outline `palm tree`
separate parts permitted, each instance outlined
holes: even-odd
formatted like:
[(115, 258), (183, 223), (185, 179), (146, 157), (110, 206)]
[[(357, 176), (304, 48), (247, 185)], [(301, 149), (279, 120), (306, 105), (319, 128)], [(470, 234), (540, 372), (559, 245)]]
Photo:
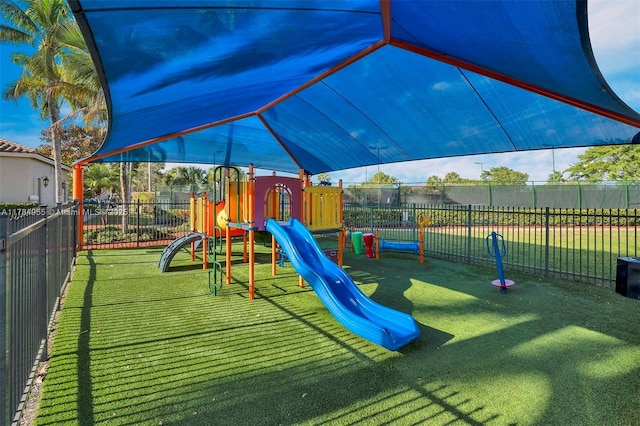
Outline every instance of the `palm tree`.
[(73, 64), (64, 68), (65, 61), (71, 61), (82, 50), (87, 51), (86, 46), (77, 45), (79, 35), (83, 45), (84, 41), (75, 23), (65, 0), (25, 0), (26, 9), (22, 9), (18, 3), (10, 0), (0, 0), (0, 11), (4, 14), (6, 25), (0, 25), (0, 42), (29, 46), (36, 51), (30, 56), (24, 53), (14, 52), (11, 57), (12, 61), (23, 68), (23, 73), (19, 79), (9, 84), (2, 94), (4, 100), (17, 100), (23, 97), (28, 98), (34, 108), (38, 109), (42, 117), (47, 117), (52, 125), (45, 131), (51, 141), (55, 172), (56, 202), (60, 202), (62, 198), (61, 173), (61, 107), (64, 101), (74, 109), (99, 102), (99, 92), (85, 80), (79, 78), (78, 69), (73, 70)]
[(207, 180), (207, 172), (203, 169), (191, 166), (189, 167), (184, 167), (181, 166), (169, 169), (165, 175), (165, 182), (167, 185), (180, 186), (185, 186), (189, 185), (194, 193), (200, 185), (206, 184)]
[(95, 163), (87, 168), (84, 173), (84, 182), (86, 187), (92, 192), (94, 196), (99, 197), (107, 188), (112, 193), (112, 188), (118, 184), (120, 178), (118, 170), (111, 166), (103, 163)]

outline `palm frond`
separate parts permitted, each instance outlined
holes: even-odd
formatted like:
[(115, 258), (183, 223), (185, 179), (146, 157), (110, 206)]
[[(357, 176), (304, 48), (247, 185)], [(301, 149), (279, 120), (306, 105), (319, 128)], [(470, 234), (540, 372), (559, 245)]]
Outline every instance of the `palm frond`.
[[(0, 0), (0, 11), (4, 18), (5, 22), (12, 24), (13, 31), (7, 31), (7, 35), (9, 37), (6, 41), (11, 41), (17, 43), (27, 43), (32, 44), (34, 36), (39, 33), (37, 24), (33, 21), (27, 12), (21, 8), (19, 4), (10, 0)], [(30, 0), (26, 2), (28, 5), (39, 2), (36, 0)], [(0, 37), (0, 40), (5, 41), (5, 39)], [(17, 37), (13, 39), (10, 37)]]

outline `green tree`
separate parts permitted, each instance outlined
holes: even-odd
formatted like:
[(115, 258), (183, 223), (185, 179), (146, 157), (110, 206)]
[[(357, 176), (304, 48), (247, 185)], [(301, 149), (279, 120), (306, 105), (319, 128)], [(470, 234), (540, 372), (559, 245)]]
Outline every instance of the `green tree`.
[(549, 174), (546, 184), (558, 184), (562, 183), (566, 181), (563, 176), (563, 172), (557, 170)]
[(426, 186), (428, 189), (435, 190), (440, 190), (442, 189), (443, 181), (440, 177), (436, 175), (432, 175), (431, 177), (430, 175), (426, 181)]
[[(20, 3), (9, 0), (0, 0), (0, 8), (6, 24), (0, 26), (0, 42), (18, 45), (35, 51), (31, 56), (21, 52), (12, 52), (11, 61), (22, 68), (23, 72), (19, 79), (9, 84), (3, 92), (3, 100), (16, 100), (26, 97), (34, 108), (38, 110), (43, 118), (48, 118), (51, 124), (49, 135), (52, 145), (51, 151), (54, 162), (55, 172), (56, 202), (61, 202), (62, 198), (62, 162), (60, 136), (57, 125), (60, 121), (62, 104), (66, 102), (73, 107), (78, 105), (78, 95), (83, 92), (75, 82), (65, 79), (65, 72), (63, 68), (64, 57), (68, 50), (63, 42), (67, 37), (75, 23), (72, 19), (66, 0), (26, 0)], [(21, 4), (26, 5), (25, 9), (21, 9)]]
[(320, 173), (314, 177), (316, 177), (316, 183), (319, 184), (323, 182), (331, 183), (331, 178), (329, 174), (330, 173), (324, 172), (322, 173)]
[(85, 186), (92, 196), (98, 197), (107, 189), (111, 192), (114, 187), (118, 185), (119, 181), (119, 172), (118, 168), (112, 165), (103, 163), (95, 163), (86, 168), (84, 172), (84, 180)]
[(380, 185), (381, 184), (394, 184), (394, 185), (399, 183), (399, 181), (396, 177), (383, 173), (385, 172), (378, 171), (370, 178), (368, 183)]
[(529, 178), (528, 174), (514, 170), (504, 166), (494, 167), (488, 170), (484, 170), (481, 175), (481, 181), (487, 183), (505, 185), (525, 185)]
[(627, 145), (602, 146), (598, 146), (590, 148), (578, 156), (578, 162), (572, 165), (564, 171), (568, 176), (567, 180), (572, 181), (584, 181), (590, 183), (599, 183), (605, 181), (633, 181), (640, 180), (640, 146), (625, 144)]
[(207, 183), (207, 172), (200, 168), (191, 166), (189, 167), (184, 167), (180, 166), (168, 170), (164, 176), (165, 180), (165, 184), (172, 186), (191, 186), (192, 190), (199, 186)]
[[(132, 171), (132, 176), (130, 177), (131, 183), (131, 190), (134, 192), (153, 192), (158, 185), (162, 183), (162, 177), (161, 173), (166, 163), (148, 162), (140, 162), (138, 163), (134, 163)], [(151, 182), (149, 182), (149, 174), (151, 174)]]
[[(217, 172), (215, 171), (216, 167), (210, 167), (206, 174), (206, 181), (209, 185), (213, 185), (215, 180), (216, 184), (218, 184), (224, 176), (224, 174), (227, 168), (226, 166), (216, 166), (220, 168), (218, 168)], [(228, 167), (230, 180), (233, 182), (246, 180), (247, 175), (245, 171), (241, 169), (231, 166), (233, 167)], [(214, 172), (216, 173), (215, 178), (214, 176)]]
[(458, 173), (454, 172), (449, 172), (443, 177), (443, 182), (447, 184), (459, 184), (464, 183), (464, 180)]
[[(61, 155), (62, 163), (70, 165), (80, 159), (88, 157), (98, 149), (102, 140), (102, 136), (104, 132), (102, 128), (93, 126), (85, 127), (76, 124), (72, 124), (62, 130), (61, 135)], [(48, 143), (43, 143), (35, 149), (43, 156), (52, 157), (52, 145), (49, 140)]]

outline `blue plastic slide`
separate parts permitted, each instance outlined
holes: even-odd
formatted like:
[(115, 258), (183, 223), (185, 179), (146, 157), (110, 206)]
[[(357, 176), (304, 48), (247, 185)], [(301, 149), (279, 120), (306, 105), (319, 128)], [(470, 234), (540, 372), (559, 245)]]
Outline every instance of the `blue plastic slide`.
[(417, 324), (411, 315), (380, 305), (363, 293), (345, 271), (326, 257), (311, 234), (301, 222), (292, 218), (286, 224), (271, 219), (267, 221), (266, 228), (275, 238), (282, 248), (294, 268), (311, 286), (333, 316), (350, 331), (390, 350), (397, 350), (417, 338), (421, 334)]

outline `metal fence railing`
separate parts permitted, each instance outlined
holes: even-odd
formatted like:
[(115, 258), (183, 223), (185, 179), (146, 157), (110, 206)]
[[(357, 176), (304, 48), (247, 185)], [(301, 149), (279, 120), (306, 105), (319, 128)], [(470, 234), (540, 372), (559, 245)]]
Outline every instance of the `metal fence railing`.
[(640, 238), (640, 209), (593, 209), (507, 208), (480, 206), (442, 205), (424, 205), (413, 204), (400, 207), (386, 208), (344, 205), (344, 225), (354, 229), (373, 233), (379, 229), (382, 237), (390, 241), (417, 241), (419, 219), (425, 217), (430, 219), (430, 224), (425, 229), (425, 254), (452, 260), (495, 265), (495, 259), (487, 253), (486, 239), (493, 230), (503, 236), (508, 252), (503, 261), (505, 267), (547, 276), (610, 287), (615, 285), (617, 257), (638, 257)]
[[(425, 230), (425, 255), (490, 265), (496, 263), (486, 250), (486, 238), (493, 230), (503, 236), (509, 252), (503, 260), (504, 267), (540, 274), (611, 287), (615, 282), (617, 257), (635, 257), (639, 254), (638, 241), (640, 237), (640, 209), (585, 209), (515, 208), (446, 204), (405, 204), (398, 206), (369, 205), (345, 203), (343, 211), (345, 227), (373, 233), (378, 229), (387, 241), (418, 241), (418, 224), (421, 218), (430, 218), (430, 224)], [(189, 232), (189, 203), (139, 202), (106, 206), (85, 207), (84, 248), (118, 248), (168, 244), (176, 238)], [(123, 229), (123, 216), (127, 227)]]
[(75, 244), (77, 207), (71, 204), (54, 208), (39, 208), (5, 211), (0, 209), (0, 381), (3, 391), (0, 395), (0, 424), (18, 424), (29, 390), (36, 373), (39, 362), (47, 357), (47, 339), (55, 312), (58, 308), (63, 288), (69, 280), (75, 257)]
[(93, 204), (85, 204), (84, 212), (83, 249), (100, 248), (120, 248), (167, 244), (176, 238), (189, 232), (189, 219), (190, 211), (189, 202), (146, 202), (139, 201), (131, 203)]

